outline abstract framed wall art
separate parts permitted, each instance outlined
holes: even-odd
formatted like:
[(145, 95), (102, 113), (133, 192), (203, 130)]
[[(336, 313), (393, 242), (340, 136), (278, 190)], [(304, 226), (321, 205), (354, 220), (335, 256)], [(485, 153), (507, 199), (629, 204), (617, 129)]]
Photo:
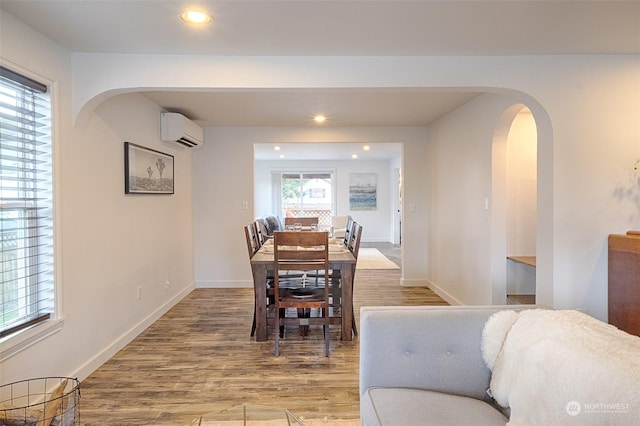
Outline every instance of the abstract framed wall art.
[(125, 194), (174, 194), (174, 156), (168, 154), (128, 142), (124, 142), (125, 164)]
[(351, 173), (349, 183), (349, 196), (350, 210), (377, 210), (377, 175), (374, 173)]

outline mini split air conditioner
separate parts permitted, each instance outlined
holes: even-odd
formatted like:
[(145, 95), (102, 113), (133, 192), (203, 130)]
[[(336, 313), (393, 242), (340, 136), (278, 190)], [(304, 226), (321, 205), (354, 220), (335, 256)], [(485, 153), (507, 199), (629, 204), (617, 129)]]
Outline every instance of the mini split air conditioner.
[(195, 123), (179, 113), (161, 113), (161, 140), (167, 142), (174, 142), (190, 148), (195, 148), (201, 146), (203, 143), (203, 129)]

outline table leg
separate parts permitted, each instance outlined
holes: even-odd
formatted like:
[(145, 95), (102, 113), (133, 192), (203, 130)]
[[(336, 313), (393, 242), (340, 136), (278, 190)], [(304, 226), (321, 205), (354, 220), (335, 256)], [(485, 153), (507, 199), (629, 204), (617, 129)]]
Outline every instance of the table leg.
[(267, 265), (252, 265), (252, 269), (254, 282), (254, 289), (256, 317), (256, 341), (267, 341), (267, 310), (266, 289), (267, 269)]
[(352, 302), (353, 296), (353, 264), (343, 263), (340, 268), (342, 280), (341, 287), (341, 308), (342, 312), (341, 323), (341, 336), (342, 340), (351, 341), (352, 337), (353, 306)]

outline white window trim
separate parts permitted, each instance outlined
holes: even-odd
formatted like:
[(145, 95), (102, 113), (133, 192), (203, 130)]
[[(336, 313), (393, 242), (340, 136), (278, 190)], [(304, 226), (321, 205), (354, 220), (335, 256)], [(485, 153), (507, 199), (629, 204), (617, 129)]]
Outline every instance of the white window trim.
[(16, 72), (46, 85), (50, 94), (51, 124), (51, 155), (53, 187), (52, 222), (54, 227), (52, 235), (54, 251), (53, 255), (54, 273), (54, 311), (51, 319), (41, 322), (0, 339), (0, 363), (35, 344), (55, 334), (62, 329), (64, 324), (62, 294), (63, 296), (61, 274), (62, 268), (60, 252), (62, 245), (59, 231), (61, 227), (61, 220), (58, 214), (60, 210), (60, 160), (58, 139), (60, 125), (59, 120), (59, 87), (58, 83), (43, 75), (32, 71), (14, 62), (2, 58), (2, 65)]
[(64, 318), (58, 318), (45, 321), (34, 325), (30, 327), (15, 333), (0, 340), (0, 363), (42, 340), (56, 333), (62, 329), (64, 322)]

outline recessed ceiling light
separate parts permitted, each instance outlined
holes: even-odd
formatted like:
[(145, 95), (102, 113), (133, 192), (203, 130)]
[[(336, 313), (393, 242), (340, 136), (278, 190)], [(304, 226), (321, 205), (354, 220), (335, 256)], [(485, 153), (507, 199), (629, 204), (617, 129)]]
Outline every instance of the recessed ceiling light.
[(352, 154), (352, 159), (357, 159), (358, 157), (358, 155), (356, 154)]
[(280, 146), (274, 146), (274, 150), (276, 151), (280, 151), (281, 147), (280, 149)]
[(364, 145), (362, 149), (365, 151), (369, 151), (370, 150), (370, 146), (368, 145)]
[(284, 154), (280, 154), (279, 158), (283, 159), (285, 157)]
[(191, 24), (195, 24), (202, 25), (211, 23), (213, 21), (213, 17), (209, 14), (201, 11), (193, 10), (188, 10), (181, 14), (180, 18), (185, 22)]
[(326, 117), (323, 115), (319, 114), (314, 117), (314, 121), (319, 124), (324, 123), (326, 121)]

